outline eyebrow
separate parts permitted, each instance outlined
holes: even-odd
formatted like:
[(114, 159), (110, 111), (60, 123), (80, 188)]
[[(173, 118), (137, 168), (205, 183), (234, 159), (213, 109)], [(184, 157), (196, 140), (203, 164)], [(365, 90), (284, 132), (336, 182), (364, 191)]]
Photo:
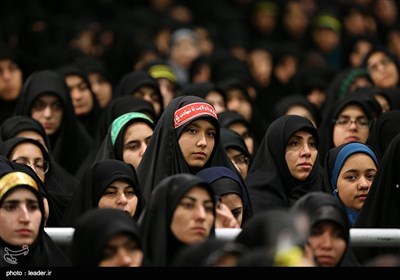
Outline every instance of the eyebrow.
[[(191, 200), (195, 202), (196, 201), (198, 201), (198, 199), (194, 197), (192, 197), (188, 195), (184, 195), (182, 198), (182, 199), (186, 198)], [(214, 202), (210, 199), (208, 200), (204, 200), (203, 203)]]

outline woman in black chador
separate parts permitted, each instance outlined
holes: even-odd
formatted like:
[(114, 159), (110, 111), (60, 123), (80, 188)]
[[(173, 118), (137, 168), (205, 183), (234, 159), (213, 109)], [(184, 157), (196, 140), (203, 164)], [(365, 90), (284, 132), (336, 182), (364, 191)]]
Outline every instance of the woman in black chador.
[(199, 97), (191, 96), (182, 96), (172, 100), (165, 110), (158, 122), (145, 153), (137, 170), (139, 180), (146, 202), (150, 197), (150, 193), (161, 180), (170, 175), (181, 173), (188, 173), (195, 174), (203, 168), (214, 166), (225, 166), (237, 172), (235, 168), (226, 154), (223, 147), (220, 143), (220, 129), (216, 112), (213, 106), (203, 99)]

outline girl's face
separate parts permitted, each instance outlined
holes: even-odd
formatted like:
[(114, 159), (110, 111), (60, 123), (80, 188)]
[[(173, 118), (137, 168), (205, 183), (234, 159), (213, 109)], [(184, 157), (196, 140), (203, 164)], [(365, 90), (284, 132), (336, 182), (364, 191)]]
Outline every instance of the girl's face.
[(137, 267), (141, 266), (143, 258), (143, 252), (138, 245), (134, 238), (127, 234), (122, 233), (113, 237), (109, 240), (105, 246), (103, 253), (103, 259), (99, 262), (99, 267)]
[(298, 180), (304, 180), (308, 177), (311, 172), (315, 162), (318, 153), (316, 143), (314, 136), (310, 133), (305, 131), (297, 131), (294, 135), (290, 137), (286, 147), (285, 159), (290, 172), (293, 177)]
[(39, 203), (37, 198), (33, 192), (24, 188), (23, 188), (12, 191), (4, 200), (0, 208), (0, 238), (9, 244), (16, 246), (31, 245), (37, 237), (40, 229), (42, 214), (39, 207)]
[(138, 202), (138, 198), (135, 193), (134, 187), (128, 183), (122, 180), (118, 180), (110, 184), (105, 190), (100, 199), (98, 203), (98, 208), (114, 208), (122, 210), (128, 213), (132, 217), (134, 216), (137, 206)]
[(214, 148), (215, 144), (215, 140), (216, 130), (214, 126), (209, 122), (205, 120), (200, 119), (192, 122), (186, 126), (180, 136), (178, 141), (181, 151), (186, 162), (190, 167), (197, 168), (202, 168), (207, 162), (209, 160)]
[(130, 125), (126, 130), (123, 141), (123, 162), (129, 163), (133, 165), (136, 170), (146, 150), (151, 137), (153, 133), (153, 129), (145, 123), (141, 122), (137, 122)]
[(346, 242), (343, 233), (342, 229), (336, 223), (328, 221), (321, 221), (314, 225), (311, 229), (310, 235), (307, 240), (308, 245), (311, 249), (315, 258), (317, 259), (319, 266), (328, 267), (332, 267), (337, 265), (341, 259), (345, 251), (346, 247)]
[(33, 103), (31, 109), (31, 117), (36, 120), (40, 122), (44, 129), (47, 135), (51, 135), (57, 132), (61, 126), (62, 122), (63, 114), (64, 111), (63, 106), (59, 98), (52, 94), (43, 94), (36, 99)]
[(333, 142), (335, 147), (345, 143), (353, 142), (357, 142), (366, 143), (369, 133), (369, 121), (366, 115), (362, 109), (357, 105), (349, 105), (342, 110), (339, 114), (333, 129)]
[(196, 186), (191, 189), (183, 196), (173, 214), (171, 225), (171, 231), (177, 239), (186, 244), (193, 244), (208, 239), (215, 219), (214, 212), (214, 208), (215, 206), (208, 192), (202, 187)]
[(379, 88), (392, 88), (396, 87), (399, 82), (399, 73), (397, 68), (394, 62), (385, 54), (381, 52), (378, 52), (371, 55), (368, 60), (367, 65), (367, 70), (375, 86)]
[(357, 153), (348, 158), (340, 171), (337, 182), (338, 196), (339, 194), (340, 199), (346, 207), (359, 211), (362, 207), (366, 199), (372, 183), (375, 177), (377, 171), (377, 167), (371, 157), (363, 153)]

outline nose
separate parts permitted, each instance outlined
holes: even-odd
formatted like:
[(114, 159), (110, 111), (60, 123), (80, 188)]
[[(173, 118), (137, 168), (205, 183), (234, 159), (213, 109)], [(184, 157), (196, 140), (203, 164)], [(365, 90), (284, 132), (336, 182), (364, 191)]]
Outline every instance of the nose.
[(303, 147), (302, 151), (301, 151), (303, 156), (309, 157), (311, 155), (311, 151), (309, 146), (308, 144), (304, 144)]
[(123, 206), (127, 205), (128, 201), (127, 203), (127, 199), (124, 193), (122, 193), (118, 196), (117, 203), (119, 205), (123, 205)]
[(321, 234), (321, 247), (326, 248), (332, 248), (332, 237), (329, 232), (325, 232), (322, 236)]
[(198, 146), (205, 147), (207, 146), (207, 142), (206, 135), (205, 133), (201, 134), (200, 133), (200, 138), (197, 143)]
[(30, 221), (29, 217), (29, 213), (27, 207), (25, 203), (21, 203), (19, 207), (19, 221), (22, 222), (26, 223)]
[(146, 143), (142, 143), (141, 148), (139, 152), (139, 156), (142, 157), (143, 157), (144, 154), (146, 150), (147, 146), (147, 144)]
[(369, 189), (369, 188), (371, 184), (372, 183), (368, 180), (367, 179), (365, 176), (361, 176), (359, 184), (359, 189)]
[(200, 220), (204, 221), (206, 218), (206, 212), (204, 208), (205, 207), (201, 205), (197, 207), (195, 214), (196, 220)]
[(9, 80), (11, 76), (11, 71), (7, 69), (4, 69), (3, 72), (2, 76), (4, 80)]
[(48, 118), (52, 115), (52, 111), (50, 106), (46, 106), (44, 110), (43, 111), (44, 116)]
[(117, 255), (118, 265), (116, 266), (129, 266), (131, 264), (132, 260), (131, 256), (130, 255), (127, 251), (126, 249), (119, 249)]

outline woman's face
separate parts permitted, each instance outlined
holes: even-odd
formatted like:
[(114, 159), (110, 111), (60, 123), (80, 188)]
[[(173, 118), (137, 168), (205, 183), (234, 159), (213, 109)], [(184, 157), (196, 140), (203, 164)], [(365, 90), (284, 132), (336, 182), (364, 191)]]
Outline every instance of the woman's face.
[(41, 123), (47, 135), (51, 135), (57, 132), (61, 126), (62, 122), (64, 109), (62, 104), (59, 98), (52, 94), (41, 94), (33, 103), (31, 109), (31, 117)]
[(212, 91), (207, 94), (206, 99), (209, 103), (213, 105), (217, 114), (218, 114), (226, 110), (226, 105), (222, 95), (218, 92), (216, 91)]
[(353, 142), (357, 142), (366, 143), (369, 133), (369, 121), (366, 115), (362, 109), (357, 105), (348, 105), (340, 112), (337, 118), (337, 122), (334, 126), (333, 131), (333, 142), (335, 147), (345, 143)]
[(229, 193), (222, 196), (221, 197), (221, 202), (225, 204), (230, 210), (240, 226), (242, 224), (243, 214), (243, 205), (241, 197), (237, 194), (233, 193)]
[(290, 172), (293, 177), (298, 180), (304, 180), (308, 177), (311, 172), (315, 162), (318, 153), (316, 140), (312, 134), (308, 132), (304, 131), (297, 131), (290, 138), (287, 144), (286, 148), (285, 159)]
[(40, 148), (34, 144), (27, 142), (21, 143), (14, 148), (11, 154), (10, 159), (11, 161), (27, 165), (32, 168), (42, 181), (43, 183), (45, 180), (45, 172), (47, 172), (46, 167), (49, 163), (45, 163), (44, 158), (42, 152)]
[(250, 122), (252, 117), (252, 107), (251, 103), (247, 100), (243, 92), (239, 89), (234, 88), (226, 91), (227, 102), (226, 107), (228, 110), (237, 112), (238, 113), (244, 117), (246, 121)]
[(112, 183), (106, 188), (101, 197), (98, 203), (98, 208), (114, 208), (122, 210), (128, 213), (132, 217), (134, 216), (137, 206), (138, 202), (138, 198), (135, 193), (134, 187), (128, 183), (121, 180), (119, 180)]
[(254, 140), (251, 135), (249, 130), (243, 123), (237, 122), (230, 125), (229, 124), (229, 129), (238, 133), (242, 137), (245, 142), (247, 148), (250, 154), (253, 155), (254, 151)]
[(195, 186), (187, 192), (185, 194), (181, 199), (173, 214), (172, 221), (170, 227), (172, 232), (177, 239), (185, 244), (193, 244), (208, 239), (214, 222), (214, 204), (212, 199), (207, 191), (203, 187)]
[(131, 236), (127, 234), (122, 233), (114, 236), (107, 242), (103, 251), (103, 257), (98, 266), (101, 267), (137, 267), (141, 266), (143, 258), (143, 252), (138, 245), (135, 239)]
[(311, 249), (314, 255), (318, 262), (318, 266), (329, 267), (337, 266), (345, 252), (346, 246), (345, 236), (343, 234), (343, 230), (336, 223), (329, 221), (321, 221), (314, 225), (311, 229), (310, 235), (307, 240), (308, 245)]
[(374, 85), (379, 88), (392, 88), (396, 87), (399, 82), (399, 73), (397, 68), (394, 62), (385, 54), (381, 52), (376, 52), (369, 57), (367, 64), (367, 70), (372, 80)]
[(362, 207), (369, 192), (372, 183), (377, 173), (377, 167), (371, 157), (363, 153), (357, 153), (348, 158), (340, 171), (337, 181), (338, 194), (341, 200), (346, 207), (359, 211)]
[(31, 245), (37, 237), (40, 229), (42, 214), (40, 211), (38, 200), (34, 193), (24, 188), (13, 190), (4, 200), (0, 208), (0, 238), (9, 244), (16, 246)]
[(94, 96), (90, 90), (89, 85), (85, 82), (83, 78), (77, 75), (70, 75), (65, 78), (65, 81), (69, 89), (71, 98), (74, 108), (75, 115), (79, 116), (88, 114), (93, 109), (94, 105)]
[(214, 126), (209, 122), (205, 120), (200, 119), (192, 122), (187, 125), (182, 132), (180, 136), (178, 141), (181, 151), (186, 162), (190, 167), (197, 168), (202, 168), (207, 162), (209, 160), (214, 148), (215, 144), (215, 140), (216, 130)]
[(26, 138), (35, 140), (42, 144), (44, 148), (48, 151), (48, 147), (47, 147), (44, 139), (38, 132), (31, 130), (25, 130), (27, 131), (22, 131), (15, 135), (16, 139), (18, 137), (22, 138)]
[(135, 122), (129, 126), (126, 130), (123, 141), (123, 162), (129, 163), (133, 165), (136, 170), (146, 150), (151, 137), (153, 133), (153, 129), (148, 125), (142, 122)]

